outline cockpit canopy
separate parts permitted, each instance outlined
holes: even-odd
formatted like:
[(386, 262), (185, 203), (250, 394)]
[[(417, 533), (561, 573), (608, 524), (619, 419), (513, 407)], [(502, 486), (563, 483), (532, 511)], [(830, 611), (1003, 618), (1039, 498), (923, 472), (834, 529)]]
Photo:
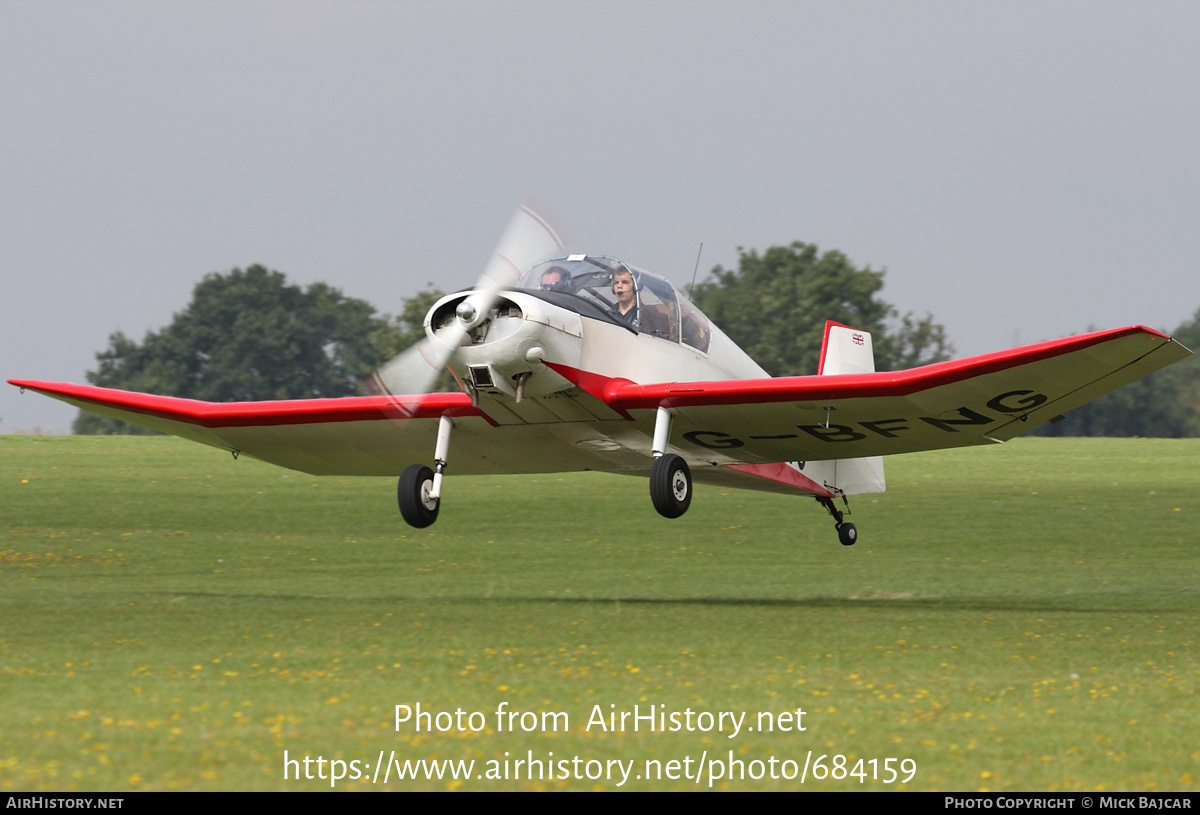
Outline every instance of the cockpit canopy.
[[(676, 343), (680, 342), (702, 352), (707, 352), (711, 337), (710, 325), (706, 317), (664, 278), (605, 256), (573, 255), (537, 263), (523, 278), (522, 287), (527, 289), (570, 294), (584, 299), (630, 329)], [(632, 318), (621, 316), (614, 288), (614, 276), (629, 274), (633, 282), (636, 312)]]

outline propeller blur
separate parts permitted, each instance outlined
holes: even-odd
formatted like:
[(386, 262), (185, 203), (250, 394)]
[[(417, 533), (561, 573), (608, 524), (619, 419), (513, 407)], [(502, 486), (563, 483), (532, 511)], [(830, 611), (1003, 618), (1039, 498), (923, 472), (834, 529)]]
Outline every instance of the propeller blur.
[(459, 304), (454, 320), (449, 320), (435, 333), (402, 352), (384, 365), (372, 376), (378, 392), (388, 394), (422, 394), (427, 392), (455, 349), (461, 345), (468, 332), (483, 322), (495, 304), (503, 287), (515, 285), (524, 271), (535, 262), (562, 249), (569, 238), (554, 217), (530, 199), (520, 207), (510, 222), (494, 252), (468, 298)]

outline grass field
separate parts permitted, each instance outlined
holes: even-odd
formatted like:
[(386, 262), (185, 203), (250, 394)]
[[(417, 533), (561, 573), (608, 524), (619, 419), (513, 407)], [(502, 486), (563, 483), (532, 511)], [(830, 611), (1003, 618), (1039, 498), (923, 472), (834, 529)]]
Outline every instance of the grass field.
[[(1027, 439), (987, 448), (889, 458), (889, 492), (851, 500), (861, 542), (842, 548), (827, 515), (813, 501), (700, 487), (688, 515), (670, 522), (653, 513), (644, 479), (594, 475), (448, 478), (440, 521), (423, 532), (403, 526), (388, 479), (313, 478), (169, 438), (0, 437), (0, 790), (328, 790), (331, 758), (347, 762), (339, 789), (707, 788), (710, 772), (716, 789), (1195, 790), (1200, 784), (1197, 634), (1200, 612), (1200, 440)], [(746, 714), (741, 729), (631, 731), (586, 727), (593, 712), (631, 711), (636, 704), (701, 728), (705, 714)], [(470, 779), (370, 781), (383, 759), (475, 760)], [(464, 713), (464, 730), (416, 732), (411, 721), (396, 726), (395, 707)], [(617, 760), (633, 768), (629, 777), (529, 779), (516, 760), (536, 759), (542, 775), (556, 775), (566, 769), (583, 777)], [(495, 711), (504, 703), (537, 729), (498, 732)], [(327, 779), (285, 779), (284, 751)], [(761, 731), (759, 715), (805, 712), (775, 721), (787, 730)], [(545, 713), (565, 713), (569, 727), (555, 731)]]

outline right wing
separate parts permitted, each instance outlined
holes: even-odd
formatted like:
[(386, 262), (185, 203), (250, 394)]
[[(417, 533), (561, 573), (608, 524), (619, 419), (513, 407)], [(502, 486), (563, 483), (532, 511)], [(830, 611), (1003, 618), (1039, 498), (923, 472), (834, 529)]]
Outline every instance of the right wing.
[[(51, 396), (83, 409), (207, 445), (313, 474), (396, 475), (411, 463), (431, 459), (440, 416), (451, 416), (466, 429), (465, 436), (485, 435), (490, 426), (465, 393), (436, 393), (419, 396), (379, 396), (230, 403), (215, 403), (90, 386), (32, 380), (9, 380), (10, 384)], [(488, 463), (500, 459), (504, 452), (484, 447), (475, 451), (479, 469), (456, 467), (459, 472), (504, 472)]]

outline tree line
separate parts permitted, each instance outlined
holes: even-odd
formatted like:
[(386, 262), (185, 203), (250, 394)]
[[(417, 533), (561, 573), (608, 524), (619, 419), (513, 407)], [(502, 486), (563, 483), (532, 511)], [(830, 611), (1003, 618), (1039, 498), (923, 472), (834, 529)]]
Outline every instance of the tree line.
[[(398, 315), (389, 315), (322, 282), (303, 287), (288, 283), (284, 274), (258, 265), (205, 276), (195, 287), (191, 301), (164, 329), (148, 332), (139, 344), (118, 331), (110, 335), (108, 348), (96, 354), (97, 368), (86, 373), (89, 383), (99, 386), (219, 402), (351, 396), (368, 392), (369, 376), (380, 364), (421, 339), (425, 314), (442, 293), (431, 285), (403, 301)], [(872, 333), (877, 370), (902, 370), (952, 358), (953, 350), (943, 327), (929, 314), (901, 313), (880, 297), (885, 272), (856, 267), (844, 254), (799, 242), (762, 251), (740, 250), (737, 269), (715, 268), (691, 293), (691, 300), (771, 375), (816, 374), (825, 322), (830, 319)], [(1068, 414), (1061, 422), (1038, 429), (1045, 435), (1200, 436), (1200, 359), (1192, 357)], [(146, 433), (150, 431), (82, 410), (72, 428), (77, 434)], [(1174, 336), (1190, 348), (1200, 348), (1200, 313), (1177, 329)], [(437, 384), (440, 389), (456, 387), (448, 374)]]

